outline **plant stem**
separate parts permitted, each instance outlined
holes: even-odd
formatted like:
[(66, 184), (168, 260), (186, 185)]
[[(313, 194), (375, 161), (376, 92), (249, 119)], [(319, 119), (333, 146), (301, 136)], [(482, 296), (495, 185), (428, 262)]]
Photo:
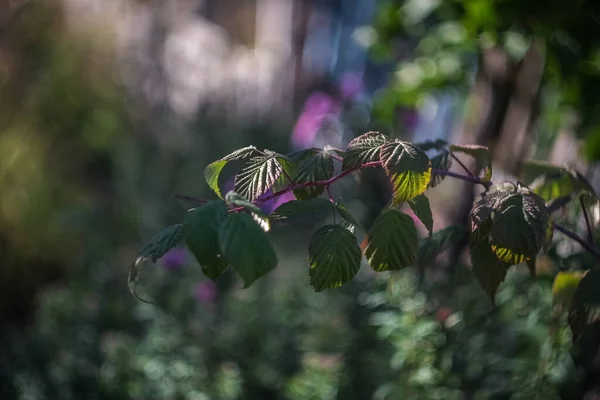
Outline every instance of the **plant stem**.
[(569, 230), (560, 224), (554, 223), (554, 228), (568, 237), (577, 242), (584, 248), (589, 252), (598, 258), (600, 258), (600, 251), (597, 249), (590, 243), (573, 232)]
[(588, 236), (587, 238), (589, 243), (593, 243), (593, 233), (589, 216), (584, 203), (583, 197), (580, 196), (580, 201), (581, 209), (582, 209), (586, 224)]
[(448, 153), (451, 155), (452, 159), (458, 163), (471, 177), (475, 177), (475, 176), (466, 166), (463, 162), (461, 162), (459, 158), (455, 156), (455, 154), (449, 151)]
[(448, 176), (468, 182), (479, 184), (483, 186), (487, 189), (492, 185), (491, 182), (485, 182), (481, 179), (475, 176), (469, 176), (445, 170), (439, 169), (432, 169), (431, 174), (434, 175), (444, 176)]

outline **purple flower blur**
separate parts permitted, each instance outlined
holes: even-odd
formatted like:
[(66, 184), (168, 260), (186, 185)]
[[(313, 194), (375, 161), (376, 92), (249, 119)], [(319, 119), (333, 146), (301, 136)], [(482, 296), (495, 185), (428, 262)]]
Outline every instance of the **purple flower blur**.
[(200, 302), (208, 303), (212, 303), (216, 300), (217, 292), (217, 288), (214, 282), (207, 280), (197, 283), (194, 287), (194, 291), (193, 296)]
[(341, 95), (344, 100), (351, 100), (362, 93), (363, 89), (363, 83), (361, 78), (359, 74), (350, 72), (342, 75), (339, 85)]
[(164, 267), (171, 270), (178, 270), (184, 265), (187, 260), (188, 254), (186, 249), (182, 248), (173, 248), (164, 255), (161, 260)]
[[(296, 199), (291, 191), (286, 193), (266, 202), (262, 203), (260, 207), (263, 212), (268, 215), (276, 209), (281, 205), (287, 202)], [(265, 194), (265, 196), (272, 194), (272, 190), (268, 190)]]
[(340, 106), (337, 101), (330, 96), (322, 92), (318, 92), (311, 95), (307, 100), (305, 104), (304, 109), (297, 122), (292, 135), (292, 144), (295, 149), (302, 149), (312, 147), (316, 137), (324, 121), (329, 117), (337, 115), (340, 111)]

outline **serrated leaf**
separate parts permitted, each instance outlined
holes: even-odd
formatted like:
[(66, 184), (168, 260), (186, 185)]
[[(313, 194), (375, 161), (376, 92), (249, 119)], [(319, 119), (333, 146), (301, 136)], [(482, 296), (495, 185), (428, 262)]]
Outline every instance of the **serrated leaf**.
[(535, 194), (514, 193), (500, 200), (494, 210), (492, 216), (493, 222), (490, 234), (490, 243), (497, 256), (504, 262), (510, 264), (517, 264), (535, 257), (546, 241), (549, 215), (543, 199)]
[(221, 225), (227, 217), (227, 210), (225, 202), (221, 200), (216, 200), (194, 209), (188, 212), (185, 217), (183, 227), (183, 233), (188, 248), (195, 257), (200, 265), (204, 275), (213, 280), (217, 279), (227, 269), (227, 261), (225, 256), (220, 253), (218, 241), (218, 232)]
[(233, 191), (229, 191), (225, 197), (225, 200), (228, 205), (236, 207), (242, 207), (249, 212), (251, 216), (264, 231), (267, 232), (270, 230), (270, 223), (268, 218), (258, 206), (250, 202), (245, 198), (239, 194)]
[[(432, 169), (448, 171), (452, 165), (452, 158), (450, 152), (444, 152), (439, 154), (432, 158), (431, 157)], [(444, 180), (445, 175), (433, 175), (429, 184), (430, 189), (436, 186)]]
[(476, 201), (469, 215), (469, 227), (471, 232), (473, 232), (486, 223), (491, 216), (494, 210), (498, 206), (502, 199), (517, 193), (517, 187), (513, 184), (509, 182), (505, 182), (498, 185), (492, 186), (488, 191), (483, 193), (478, 201)]
[(492, 166), (488, 148), (484, 146), (476, 145), (450, 145), (450, 151), (456, 153), (461, 153), (466, 154), (472, 157), (478, 162), (479, 168), (483, 168), (483, 176), (480, 178), (485, 182), (490, 182), (492, 177)]
[(273, 193), (278, 192), (287, 188), (294, 183), (295, 183), (299, 172), (298, 168), (297, 163), (293, 161), (286, 156), (284, 157), (277, 153), (276, 157), (283, 169), (282, 173), (279, 177), (275, 182), (272, 189)]
[[(333, 176), (334, 168), (334, 164), (333, 159), (329, 153), (325, 151), (321, 151), (306, 160), (302, 163), (296, 182), (300, 184), (310, 182), (315, 182), (327, 180)], [(295, 197), (299, 200), (307, 200), (318, 196), (322, 194), (325, 188), (321, 186), (313, 186), (294, 190)]]
[(490, 246), (487, 232), (489, 229), (489, 219), (486, 227), (482, 226), (472, 233), (470, 238), (469, 247), (472, 264), (472, 270), (480, 285), (490, 297), (492, 304), (495, 304), (495, 295), (499, 286), (505, 279), (509, 266), (501, 261), (496, 255)]
[(272, 245), (267, 235), (253, 219), (250, 215), (242, 213), (229, 213), (219, 229), (218, 236), (221, 253), (225, 256), (231, 266), (243, 280), (245, 288), (249, 286), (257, 279), (263, 276), (275, 268), (277, 264), (277, 258)]
[(578, 286), (583, 277), (585, 276), (586, 272), (582, 271), (559, 271), (555, 277), (552, 288), (553, 302), (555, 304), (560, 304), (565, 309), (569, 309), (571, 305)]
[(313, 198), (313, 199), (301, 201), (302, 200), (292, 200), (285, 203), (278, 207), (268, 218), (274, 223), (278, 223), (319, 222), (332, 215), (334, 211), (334, 205), (328, 200), (321, 198)]
[(417, 264), (421, 265), (432, 261), (439, 254), (463, 240), (466, 236), (467, 232), (465, 228), (461, 226), (451, 226), (434, 233), (430, 238), (422, 239), (417, 256)]
[(314, 289), (318, 292), (328, 288), (333, 288), (338, 287), (352, 280), (359, 270), (362, 256), (354, 235), (340, 225), (325, 225), (316, 231), (311, 239), (308, 250), (309, 256), (309, 270), (310, 282)]
[(204, 171), (204, 176), (207, 183), (212, 190), (216, 193), (219, 198), (222, 198), (219, 186), (219, 177), (221, 172), (229, 161), (246, 159), (250, 157), (258, 151), (254, 146), (249, 146), (237, 150), (230, 154), (208, 165)]
[(128, 280), (128, 284), (131, 294), (137, 299), (145, 302), (149, 302), (142, 299), (136, 294), (135, 287), (144, 261), (149, 259), (154, 263), (179, 243), (182, 237), (182, 224), (175, 224), (163, 230), (153, 237), (149, 243), (142, 247), (138, 254), (135, 261), (129, 269)]
[(253, 201), (273, 187), (285, 170), (282, 163), (283, 155), (279, 155), (275, 153), (270, 154), (264, 155), (251, 158), (249, 163), (235, 176), (235, 191), (251, 201)]
[(412, 210), (419, 219), (427, 229), (429, 233), (429, 237), (433, 236), (432, 235), (433, 225), (433, 219), (429, 201), (425, 195), (420, 195), (410, 200), (409, 201), (409, 205)]
[(362, 231), (364, 232), (365, 231), (364, 227), (360, 223), (350, 212), (340, 198), (334, 205), (335, 209), (341, 217), (351, 225), (358, 228)]
[(431, 176), (431, 163), (427, 155), (418, 147), (410, 143), (396, 139), (392, 142), (385, 143), (380, 149), (380, 158), (383, 166), (392, 184), (393, 190), (393, 195), (392, 204), (396, 205), (413, 198), (425, 192), (429, 184)]
[(376, 161), (380, 160), (380, 147), (390, 139), (388, 137), (378, 132), (368, 132), (350, 141), (343, 157), (342, 170), (355, 169), (368, 162)]
[(376, 271), (399, 270), (408, 266), (414, 265), (416, 258), (419, 245), (418, 233), (411, 217), (399, 211), (392, 209), (386, 209), (374, 222), (365, 239), (366, 246), (364, 253), (370, 266)]

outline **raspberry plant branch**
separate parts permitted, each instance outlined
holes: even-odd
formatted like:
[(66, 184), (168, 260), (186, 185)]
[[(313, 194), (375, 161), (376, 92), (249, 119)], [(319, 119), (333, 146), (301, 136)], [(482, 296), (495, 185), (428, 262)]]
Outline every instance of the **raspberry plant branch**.
[(579, 201), (580, 199), (580, 205), (585, 219), (587, 231), (587, 239), (589, 243), (593, 243), (593, 233), (591, 224), (590, 220), (584, 201), (583, 197), (580, 196)]

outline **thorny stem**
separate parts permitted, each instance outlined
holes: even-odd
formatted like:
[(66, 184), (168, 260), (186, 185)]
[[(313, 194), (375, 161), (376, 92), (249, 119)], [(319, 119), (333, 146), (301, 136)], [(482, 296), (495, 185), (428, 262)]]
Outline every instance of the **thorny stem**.
[[(352, 173), (364, 168), (381, 167), (381, 161), (373, 161), (361, 165), (361, 166), (343, 171), (327, 180), (312, 182), (299, 183), (291, 185), (287, 188), (255, 200), (254, 203), (261, 204), (294, 190), (310, 187), (325, 187), (329, 194), (329, 186), (339, 180)], [(431, 175), (446, 176), (472, 183), (481, 185), (488, 190), (493, 184), (491, 181), (487, 182), (475, 176), (464, 175), (446, 170), (438, 169), (431, 169)], [(596, 257), (600, 258), (600, 251), (593, 245), (592, 241), (587, 241), (565, 227), (557, 223), (553, 223), (555, 229), (578, 243), (584, 248)], [(180, 199), (202, 203), (206, 203), (207, 201), (189, 196), (181, 195), (175, 195)], [(245, 207), (238, 207), (229, 210), (229, 212), (237, 212), (242, 211)], [(560, 207), (553, 207), (548, 209), (551, 213), (555, 211)], [(588, 227), (590, 226), (588, 221)]]

